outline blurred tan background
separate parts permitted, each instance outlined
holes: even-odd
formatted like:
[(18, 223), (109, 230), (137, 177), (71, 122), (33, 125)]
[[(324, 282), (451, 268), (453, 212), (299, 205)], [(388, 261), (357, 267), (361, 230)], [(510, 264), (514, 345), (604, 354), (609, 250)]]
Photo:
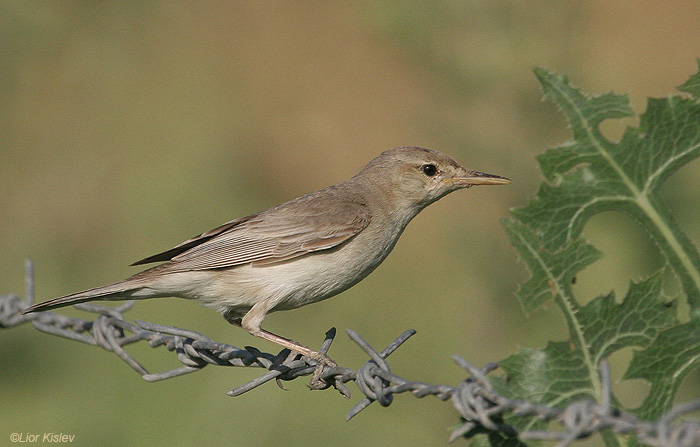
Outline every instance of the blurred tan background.
[[(343, 332), (352, 327), (379, 349), (408, 327), (419, 333), (390, 358), (393, 371), (409, 379), (456, 385), (464, 377), (448, 356), (457, 353), (479, 365), (506, 357), (521, 347), (541, 347), (550, 339), (566, 339), (566, 330), (555, 306), (525, 319), (513, 294), (526, 275), (499, 223), (511, 207), (523, 206), (541, 181), (534, 156), (570, 138), (564, 121), (552, 105), (544, 102), (531, 68), (539, 66), (570, 74), (571, 81), (589, 93), (628, 92), (635, 110), (644, 111), (646, 98), (667, 96), (696, 71), (700, 47), (700, 7), (697, 3), (644, 1), (514, 2), (485, 0), (466, 2), (76, 2), (0, 2), (0, 293), (23, 293), (23, 259), (35, 259), (37, 299), (42, 300), (120, 279), (136, 272), (130, 263), (218, 225), (348, 178), (382, 150), (401, 145), (418, 145), (445, 151), (468, 167), (512, 178), (511, 187), (471, 189), (445, 198), (414, 219), (388, 260), (363, 282), (332, 300), (266, 318), (265, 328), (316, 347), (331, 325), (340, 330), (330, 354), (343, 365), (356, 369), (366, 359)], [(153, 384), (146, 383), (114, 355), (95, 348), (42, 334), (28, 325), (0, 332), (0, 379), (4, 403), (0, 419), (0, 444), (12, 433), (61, 432), (77, 436), (73, 445), (320, 445), (444, 445), (456, 416), (448, 403), (399, 395), (388, 410), (376, 405), (345, 424), (345, 413), (360, 399), (358, 391), (349, 402), (333, 391), (309, 392), (301, 380), (288, 384), (288, 393), (271, 384), (234, 399), (224, 393), (256, 376), (260, 371), (209, 367), (198, 373)], [(630, 279), (638, 279), (663, 264), (644, 236), (626, 217), (605, 214), (594, 218), (585, 233), (608, 256), (579, 277), (576, 289), (582, 302), (613, 289), (622, 298)], [(181, 299), (140, 302), (128, 317), (191, 329), (223, 342), (277, 352), (277, 348), (230, 326), (217, 313)], [(700, 239), (697, 161), (678, 172), (663, 192), (691, 237)], [(153, 372), (179, 366), (171, 354), (136, 346), (129, 350)], [(631, 405), (642, 400), (644, 386), (621, 383), (621, 398)], [(679, 401), (696, 397), (697, 374), (682, 388)], [(621, 123), (605, 123), (605, 130), (613, 138), (621, 134)], [(620, 354), (619, 378), (629, 352)], [(69, 308), (65, 314), (86, 316)]]

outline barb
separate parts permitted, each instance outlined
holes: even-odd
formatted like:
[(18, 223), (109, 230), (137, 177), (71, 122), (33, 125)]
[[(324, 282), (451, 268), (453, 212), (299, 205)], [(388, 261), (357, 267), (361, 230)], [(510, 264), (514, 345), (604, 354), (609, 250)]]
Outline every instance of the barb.
[[(558, 446), (569, 446), (575, 441), (606, 430), (622, 435), (634, 434), (640, 444), (657, 447), (692, 447), (700, 445), (700, 422), (678, 420), (700, 409), (700, 400), (675, 406), (655, 422), (638, 420), (633, 414), (614, 411), (609, 366), (606, 360), (600, 364), (602, 391), (599, 403), (589, 400), (575, 401), (563, 408), (550, 407), (506, 398), (496, 392), (486, 376), (499, 367), (494, 362), (478, 368), (461, 357), (453, 356), (454, 361), (467, 372), (467, 378), (457, 386), (435, 385), (407, 380), (392, 373), (386, 359), (416, 332), (407, 330), (381, 351), (377, 351), (355, 331), (346, 331), (351, 339), (369, 356), (369, 360), (356, 371), (343, 367), (329, 367), (285, 349), (276, 355), (261, 352), (253, 347), (240, 348), (214, 341), (197, 332), (140, 321), (127, 322), (122, 315), (133, 307), (134, 301), (112, 308), (89, 304), (79, 304), (76, 308), (96, 315), (94, 321), (66, 317), (52, 312), (22, 315), (21, 310), (33, 304), (33, 265), (26, 261), (26, 300), (14, 295), (0, 295), (0, 328), (9, 328), (30, 322), (40, 331), (99, 347), (114, 353), (148, 382), (168, 379), (200, 370), (208, 365), (264, 368), (269, 371), (259, 377), (228, 392), (228, 396), (238, 396), (274, 379), (282, 389), (282, 382), (312, 374), (311, 389), (335, 388), (345, 397), (351, 397), (346, 383), (354, 381), (364, 398), (349, 411), (346, 419), (350, 420), (374, 402), (386, 407), (392, 403), (394, 395), (409, 392), (418, 398), (433, 396), (444, 401), (450, 400), (463, 422), (451, 435), (450, 442), (462, 437), (471, 437), (480, 431), (490, 430), (512, 439), (558, 441)], [(144, 340), (153, 348), (162, 346), (175, 353), (183, 366), (159, 373), (150, 373), (126, 351), (123, 347)], [(562, 430), (536, 430), (520, 431), (502, 421), (506, 414), (537, 418), (542, 421), (558, 423)], [(334, 328), (327, 332), (319, 352), (327, 353), (336, 334)]]

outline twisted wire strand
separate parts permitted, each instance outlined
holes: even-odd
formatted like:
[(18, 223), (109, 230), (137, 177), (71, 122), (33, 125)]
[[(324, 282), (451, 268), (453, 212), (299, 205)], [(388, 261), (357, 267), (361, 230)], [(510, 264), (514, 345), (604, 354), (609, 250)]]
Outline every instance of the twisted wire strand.
[[(345, 397), (350, 398), (350, 391), (346, 384), (352, 381), (364, 396), (347, 414), (348, 421), (375, 402), (386, 407), (392, 403), (394, 395), (409, 392), (418, 398), (433, 396), (443, 401), (449, 400), (462, 419), (462, 424), (451, 433), (450, 442), (484, 429), (500, 433), (504, 436), (521, 440), (556, 441), (558, 446), (568, 446), (577, 440), (607, 430), (620, 435), (634, 434), (640, 444), (656, 447), (700, 447), (700, 422), (681, 418), (700, 409), (700, 400), (677, 405), (654, 422), (638, 420), (633, 414), (613, 409), (610, 370), (606, 360), (600, 366), (602, 389), (600, 404), (591, 399), (578, 400), (561, 409), (521, 400), (513, 400), (497, 393), (486, 375), (499, 367), (491, 362), (480, 369), (458, 356), (453, 356), (454, 362), (468, 373), (467, 378), (457, 386), (435, 385), (405, 379), (392, 373), (386, 359), (416, 332), (408, 329), (381, 351), (377, 351), (355, 331), (347, 330), (349, 337), (369, 356), (369, 360), (356, 371), (341, 366), (329, 367), (285, 349), (276, 355), (261, 352), (253, 347), (240, 348), (212, 340), (198, 332), (135, 320), (133, 324), (125, 320), (123, 314), (133, 307), (133, 301), (111, 308), (86, 303), (75, 305), (77, 309), (97, 315), (93, 321), (71, 318), (51, 312), (22, 315), (21, 310), (33, 304), (33, 266), (28, 260), (26, 264), (26, 300), (14, 295), (0, 295), (0, 328), (10, 328), (29, 322), (42, 332), (99, 347), (114, 353), (147, 381), (152, 382), (171, 378), (200, 370), (207, 365), (266, 368), (266, 373), (228, 392), (228, 396), (238, 396), (274, 379), (281, 388), (283, 382), (312, 374), (310, 388), (318, 390), (333, 387)], [(175, 353), (182, 366), (158, 373), (151, 373), (128, 353), (123, 347), (144, 340), (153, 348), (162, 346)], [(533, 430), (519, 431), (513, 426), (503, 423), (503, 416), (508, 414), (536, 418), (541, 421), (558, 423), (562, 430)], [(332, 328), (326, 334), (319, 352), (327, 353), (337, 332)]]

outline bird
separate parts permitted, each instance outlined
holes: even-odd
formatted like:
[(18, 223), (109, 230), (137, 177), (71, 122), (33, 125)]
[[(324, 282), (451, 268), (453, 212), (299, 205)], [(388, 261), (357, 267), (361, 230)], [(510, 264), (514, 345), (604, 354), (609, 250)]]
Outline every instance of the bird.
[(89, 301), (136, 300), (160, 297), (177, 297), (196, 300), (220, 312), (229, 323), (244, 329), (252, 335), (269, 341), (321, 363), (336, 365), (329, 357), (297, 342), (262, 329), (261, 324), (268, 313), (293, 309), (330, 298), (346, 290), (368, 276), (391, 252), (408, 223), (425, 207), (454, 191), (480, 185), (503, 185), (511, 183), (508, 178), (467, 169), (439, 151), (412, 146), (403, 146), (384, 151), (349, 179), (260, 212), (236, 219), (187, 240), (170, 249), (134, 262), (132, 266), (161, 263), (118, 282), (63, 296), (25, 308), (22, 313), (40, 312)]

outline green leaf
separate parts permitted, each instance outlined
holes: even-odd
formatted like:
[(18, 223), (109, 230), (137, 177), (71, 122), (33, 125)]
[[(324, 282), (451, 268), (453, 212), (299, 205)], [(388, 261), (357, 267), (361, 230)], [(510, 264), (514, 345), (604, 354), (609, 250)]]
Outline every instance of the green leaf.
[(529, 314), (545, 302), (558, 296), (569, 303), (573, 311), (578, 307), (571, 292), (571, 284), (575, 276), (581, 271), (601, 257), (602, 253), (589, 244), (580, 239), (562, 249), (555, 252), (542, 249), (542, 239), (523, 223), (513, 220), (504, 220), (503, 224), (510, 238), (511, 243), (516, 249), (532, 274), (530, 280), (520, 286), (517, 295), (525, 313)]
[(583, 397), (589, 397), (595, 394), (594, 386), (585, 363), (581, 350), (573, 348), (569, 342), (550, 342), (544, 350), (524, 349), (502, 361), (500, 365), (509, 376), (508, 389), (511, 396), (524, 399), (530, 402), (552, 406), (562, 406), (571, 401)]
[[(548, 98), (555, 102), (568, 117), (574, 136), (573, 140), (538, 157), (544, 175), (552, 183), (544, 183), (535, 198), (525, 207), (513, 211), (514, 217), (529, 226), (540, 236), (545, 247), (555, 249), (578, 238), (587, 220), (595, 214), (609, 210), (617, 210), (627, 214), (645, 228), (679, 278), (694, 318), (700, 317), (700, 256), (696, 248), (658, 199), (659, 186), (665, 179), (682, 166), (700, 155), (700, 102), (695, 98), (670, 97), (663, 99), (649, 99), (647, 112), (640, 116), (639, 128), (628, 128), (619, 143), (614, 143), (606, 139), (599, 130), (600, 123), (606, 119), (632, 116), (626, 97), (612, 94), (589, 97), (570, 86), (566, 78), (537, 68), (536, 73)], [(696, 75), (685, 86), (692, 93), (700, 76)]]
[[(543, 87), (545, 97), (555, 102), (568, 118), (574, 139), (538, 157), (545, 179), (536, 196), (524, 207), (513, 211), (514, 218), (503, 222), (512, 244), (531, 273), (531, 278), (518, 289), (517, 296), (525, 312), (529, 314), (548, 300), (553, 300), (562, 311), (569, 329), (569, 341), (549, 342), (544, 349), (524, 349), (500, 363), (507, 375), (506, 390), (511, 396), (551, 406), (562, 406), (586, 396), (597, 400), (601, 398), (602, 386), (598, 369), (602, 360), (625, 348), (638, 348), (625, 378), (649, 380), (651, 391), (637, 413), (643, 417), (657, 415), (668, 409), (683, 377), (700, 364), (700, 256), (696, 247), (680, 228), (658, 196), (662, 182), (688, 162), (700, 156), (700, 102), (696, 97), (700, 92), (700, 72), (680, 87), (692, 97), (673, 96), (665, 99), (650, 99), (637, 128), (628, 128), (618, 143), (608, 140), (598, 128), (604, 120), (635, 116), (625, 96), (612, 94), (589, 97), (571, 86), (565, 77), (538, 68), (535, 72)], [(631, 283), (624, 299), (618, 303), (613, 292), (598, 297), (581, 307), (571, 284), (577, 274), (604, 255), (581, 236), (582, 229), (590, 217), (607, 209), (626, 213), (645, 229), (667, 261), (667, 267), (643, 281)], [(669, 300), (662, 290), (662, 278), (668, 268), (679, 278), (690, 313), (690, 322), (679, 325), (676, 314), (678, 300)], [(538, 421), (514, 418), (510, 422), (522, 429), (534, 427)], [(608, 434), (602, 437), (607, 446), (622, 445), (625, 440)]]
[(601, 361), (620, 349), (631, 346), (647, 347), (651, 345), (663, 330), (676, 323), (676, 303), (666, 301), (661, 290), (663, 271), (643, 281), (631, 284), (624, 300), (618, 305), (613, 294), (599, 297), (574, 312), (567, 318), (576, 329), (571, 330), (572, 338), (569, 342), (550, 342), (544, 350), (525, 349), (500, 363), (508, 375), (508, 391), (512, 396), (552, 406), (560, 406), (584, 396), (599, 400), (602, 393), (598, 370)]
[[(696, 97), (700, 97), (700, 76), (692, 76), (687, 82), (677, 88), (680, 90), (689, 93)], [(696, 60), (700, 71), (700, 59)]]
[(694, 320), (688, 323), (673, 327), (661, 333), (652, 345), (648, 349), (635, 352), (629, 368), (624, 377), (626, 379), (645, 379), (651, 383), (651, 388), (646, 398), (640, 407), (635, 411), (639, 417), (649, 420), (654, 420), (660, 416), (664, 409), (669, 408), (673, 401), (674, 396), (684, 377), (700, 365), (700, 321)]
[(645, 347), (655, 341), (661, 330), (677, 323), (676, 314), (676, 302), (667, 300), (662, 292), (662, 282), (663, 270), (642, 283), (631, 282), (627, 295), (621, 304), (616, 304), (613, 292), (604, 297), (599, 297), (587, 304), (576, 316), (577, 322), (583, 326), (583, 338), (587, 344), (593, 366), (599, 365), (601, 361), (620, 349), (631, 346)]

